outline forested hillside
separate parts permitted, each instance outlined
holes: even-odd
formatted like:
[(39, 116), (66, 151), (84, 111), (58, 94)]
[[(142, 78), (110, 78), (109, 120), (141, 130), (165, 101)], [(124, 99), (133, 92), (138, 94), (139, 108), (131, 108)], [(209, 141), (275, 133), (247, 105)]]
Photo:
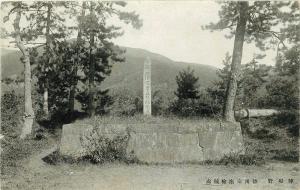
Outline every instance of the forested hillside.
[[(213, 80), (217, 79), (216, 71), (217, 69), (211, 66), (205, 65), (205, 63), (198, 64), (181, 62), (176, 62), (162, 55), (150, 52), (146, 50), (142, 49), (123, 47), (126, 51), (125, 56), (125, 62), (121, 63), (116, 63), (113, 65), (111, 75), (106, 78), (100, 88), (108, 88), (114, 90), (124, 88), (132, 90), (136, 92), (142, 91), (142, 86), (143, 64), (146, 57), (149, 56), (152, 62), (152, 84), (154, 89), (167, 90), (172, 93), (176, 87), (176, 83), (175, 78), (178, 73), (183, 69), (189, 66), (195, 70), (195, 74), (199, 77), (199, 81), (200, 87), (205, 88), (211, 85)], [(1, 53), (2, 79), (8, 77), (12, 77), (21, 76), (24, 68), (20, 60), (20, 52), (13, 50), (2, 48)]]

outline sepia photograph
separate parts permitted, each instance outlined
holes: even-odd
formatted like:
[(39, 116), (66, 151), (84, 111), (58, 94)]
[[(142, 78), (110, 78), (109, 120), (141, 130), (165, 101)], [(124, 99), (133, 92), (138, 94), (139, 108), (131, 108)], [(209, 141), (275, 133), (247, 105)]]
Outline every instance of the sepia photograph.
[(36, 1), (13, 1), (0, 0), (1, 6), (0, 18), (1, 98), (0, 162), (1, 166), (0, 190), (233, 190), (300, 190), (299, 137), (300, 115), (300, 1), (281, 0), (277, 1), (181, 0), (150, 0)]

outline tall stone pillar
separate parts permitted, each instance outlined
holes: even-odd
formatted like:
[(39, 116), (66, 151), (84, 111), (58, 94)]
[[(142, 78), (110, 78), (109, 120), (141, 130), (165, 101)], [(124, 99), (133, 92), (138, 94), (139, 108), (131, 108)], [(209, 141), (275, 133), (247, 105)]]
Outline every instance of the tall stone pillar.
[(151, 115), (151, 61), (149, 57), (147, 57), (144, 63), (143, 83), (143, 114), (146, 115)]

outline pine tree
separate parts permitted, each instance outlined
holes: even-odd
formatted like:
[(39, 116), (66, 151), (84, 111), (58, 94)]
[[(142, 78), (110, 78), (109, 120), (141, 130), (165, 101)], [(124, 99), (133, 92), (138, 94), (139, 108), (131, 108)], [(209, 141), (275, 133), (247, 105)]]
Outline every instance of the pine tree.
[(78, 83), (79, 77), (78, 79), (77, 73), (79, 69), (81, 58), (80, 60), (80, 55), (82, 48), (83, 44), (82, 37), (82, 26), (84, 21), (86, 9), (86, 2), (82, 2), (79, 12), (76, 8), (74, 9), (75, 15), (78, 11), (80, 15), (77, 20), (78, 21), (78, 25), (77, 30), (78, 30), (75, 49), (76, 53), (74, 58), (73, 61), (72, 73), (73, 79), (71, 82), (72, 83), (70, 88), (69, 101), (69, 111), (72, 113), (74, 110), (75, 105), (76, 87)]
[(76, 42), (74, 42), (65, 40), (61, 42), (55, 51), (56, 57), (54, 60), (54, 64), (53, 71), (48, 73), (47, 78), (49, 82), (48, 85), (50, 94), (49, 98), (49, 102), (52, 115), (62, 115), (66, 114), (70, 112), (69, 105), (69, 101), (70, 91), (72, 87), (74, 81), (77, 76), (73, 74), (74, 64), (74, 57), (76, 54)]
[[(263, 88), (268, 81), (269, 73), (272, 67), (264, 64), (260, 64), (259, 60), (265, 56), (258, 54), (257, 56), (256, 53), (251, 61), (241, 66), (241, 70), (239, 78), (237, 82), (237, 91), (235, 101), (234, 109), (237, 110), (244, 108), (256, 108), (261, 106), (262, 104), (259, 102), (261, 97), (258, 93), (259, 90)], [(225, 59), (224, 57), (223, 63), (224, 67), (217, 72), (218, 76), (218, 80), (214, 81), (213, 86), (206, 89), (209, 95), (213, 99), (213, 103), (219, 107), (225, 104), (226, 96), (226, 85), (228, 84), (230, 71), (231, 56), (227, 53)]]
[(57, 53), (60, 43), (60, 41), (66, 37), (66, 33), (65, 20), (57, 10), (61, 8), (67, 9), (67, 2), (54, 2), (49, 1), (45, 2), (35, 2), (31, 5), (31, 9), (34, 9), (29, 16), (30, 24), (27, 31), (30, 33), (34, 34), (34, 39), (38, 39), (42, 38), (45, 41), (41, 43), (44, 44), (42, 53), (36, 60), (37, 67), (35, 72), (38, 79), (39, 91), (41, 93), (43, 93), (43, 110), (46, 117), (50, 116), (49, 115), (49, 96), (55, 96), (54, 93), (51, 93), (50, 85), (51, 81), (50, 76), (55, 74), (58, 61), (57, 60), (59, 56)]
[(299, 105), (300, 101), (299, 98), (300, 86), (299, 88), (300, 65), (300, 45), (296, 44), (282, 52), (280, 57), (277, 61), (275, 66), (274, 73), (269, 83), (266, 87), (267, 91), (267, 94), (265, 98), (265, 103), (264, 101), (265, 106), (285, 110), (290, 110), (290, 111), (294, 110), (295, 113), (298, 113)]
[(121, 21), (127, 23), (131, 23), (133, 27), (137, 28), (141, 27), (141, 21), (134, 12), (123, 12), (117, 8), (126, 6), (126, 3), (122, 2), (86, 2), (85, 6), (86, 10), (84, 15), (80, 18), (80, 24), (81, 38), (84, 48), (82, 51), (82, 55), (81, 62), (84, 75), (80, 77), (80, 81), (84, 84), (83, 88), (77, 98), (82, 104), (84, 110), (85, 108), (90, 116), (94, 116), (98, 105), (104, 105), (100, 101), (106, 98), (108, 90), (102, 90), (98, 87), (108, 74), (109, 75), (111, 71), (111, 64), (115, 62), (121, 62), (125, 59), (120, 55), (124, 52), (117, 46), (112, 43), (111, 39), (122, 35), (121, 27), (111, 26), (107, 22), (108, 18), (112, 17), (116, 17)]
[(225, 104), (226, 88), (227, 85), (229, 80), (230, 66), (231, 60), (232, 58), (228, 52), (227, 52), (222, 62), (223, 66), (223, 68), (218, 70), (217, 72), (218, 80), (213, 81), (213, 86), (207, 88), (206, 90), (211, 98), (212, 98), (213, 102), (218, 108), (218, 110), (221, 110), (221, 107), (225, 107), (223, 105)]
[[(225, 120), (234, 121), (234, 110), (233, 112), (235, 98), (237, 90), (237, 83), (240, 70), (244, 41), (250, 42), (254, 40), (258, 48), (265, 49), (271, 48), (274, 43), (284, 44), (285, 37), (287, 33), (283, 31), (278, 31), (274, 28), (279, 24), (292, 23), (299, 20), (299, 9), (294, 7), (299, 7), (298, 2), (274, 2), (264, 1), (254, 2), (249, 5), (249, 2), (243, 1), (238, 2), (224, 2), (219, 13), (220, 20), (216, 23), (212, 23), (205, 28), (213, 30), (220, 30), (229, 29), (230, 33), (229, 38), (235, 36), (231, 67), (230, 78), (226, 92), (226, 103), (225, 103), (223, 116)], [(285, 7), (289, 9), (288, 13), (282, 11), (281, 7)], [(264, 40), (271, 39), (267, 42)], [(293, 28), (293, 24), (289, 26)]]
[(240, 81), (240, 88), (241, 100), (244, 107), (259, 107), (259, 103), (258, 92), (267, 81), (267, 79), (269, 76), (269, 71), (271, 70), (271, 66), (268, 66), (264, 64), (258, 64), (259, 62), (258, 60), (262, 58), (259, 54), (253, 57), (253, 59), (249, 62), (242, 66), (242, 76)]
[(176, 92), (175, 93), (175, 94), (179, 100), (179, 101), (183, 99), (198, 99), (199, 97), (199, 92), (198, 88), (199, 88), (198, 82), (199, 78), (194, 75), (194, 70), (191, 70), (189, 66), (187, 69), (180, 72), (178, 76), (176, 76), (176, 80), (178, 87)]
[(32, 105), (31, 86), (31, 72), (30, 59), (29, 52), (28, 48), (24, 45), (24, 40), (20, 26), (20, 21), (23, 14), (26, 14), (26, 12), (29, 8), (27, 4), (20, 2), (12, 2), (11, 4), (12, 8), (10, 9), (9, 14), (5, 17), (4, 18), (4, 22), (8, 21), (10, 15), (15, 13), (17, 15), (16, 16), (13, 23), (14, 29), (14, 35), (13, 35), (15, 39), (16, 45), (18, 47), (22, 54), (21, 60), (24, 65), (24, 87), (25, 109), (23, 119), (24, 119), (24, 123), (21, 135), (21, 138), (25, 138), (28, 134), (32, 133), (32, 128), (35, 116), (34, 113)]
[(202, 111), (203, 105), (200, 100), (199, 87), (199, 86), (198, 82), (199, 78), (195, 76), (194, 71), (189, 66), (187, 69), (180, 71), (178, 75), (176, 77), (176, 82), (178, 87), (174, 93), (177, 97), (174, 101), (173, 100), (169, 106), (169, 111), (176, 115), (187, 117), (187, 116), (191, 116), (202, 115)]

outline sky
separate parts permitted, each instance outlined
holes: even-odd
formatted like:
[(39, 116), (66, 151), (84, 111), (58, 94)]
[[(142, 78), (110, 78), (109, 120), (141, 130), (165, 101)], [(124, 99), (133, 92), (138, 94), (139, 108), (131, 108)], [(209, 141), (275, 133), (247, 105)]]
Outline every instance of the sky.
[[(128, 1), (127, 10), (137, 12), (143, 21), (143, 26), (139, 29), (134, 29), (129, 25), (123, 25), (125, 34), (114, 41), (118, 45), (145, 49), (149, 51), (161, 54), (175, 61), (189, 62), (214, 66), (219, 68), (223, 67), (222, 62), (227, 51), (232, 54), (234, 39), (227, 39), (223, 36), (226, 32), (217, 31), (211, 32), (208, 30), (203, 30), (202, 26), (218, 21), (218, 12), (220, 8), (219, 4), (213, 1), (180, 1)], [(255, 53), (261, 53), (254, 45), (245, 43), (244, 47), (242, 64), (250, 61)], [(260, 63), (270, 65), (274, 65), (275, 51), (267, 51), (266, 56)], [(1, 46), (7, 47), (9, 41), (2, 40)]]
[[(226, 32), (217, 31), (211, 32), (208, 30), (203, 30), (202, 26), (218, 21), (218, 12), (220, 9), (220, 5), (213, 1), (139, 1), (130, 1), (128, 4), (128, 10), (135, 10), (143, 21), (143, 26), (140, 30), (133, 29), (129, 26), (125, 28), (125, 34), (114, 42), (118, 44), (125, 46), (147, 49), (147, 50), (164, 55), (176, 61), (190, 62), (215, 66), (216, 67), (222, 67), (222, 60), (224, 59), (226, 52), (232, 53), (234, 39), (227, 39), (223, 36)], [(258, 53), (262, 53), (252, 44), (246, 44), (245, 42), (242, 63), (248, 62), (253, 58), (253, 54)], [(269, 65), (274, 65), (275, 51), (268, 51), (266, 57), (260, 62)]]

